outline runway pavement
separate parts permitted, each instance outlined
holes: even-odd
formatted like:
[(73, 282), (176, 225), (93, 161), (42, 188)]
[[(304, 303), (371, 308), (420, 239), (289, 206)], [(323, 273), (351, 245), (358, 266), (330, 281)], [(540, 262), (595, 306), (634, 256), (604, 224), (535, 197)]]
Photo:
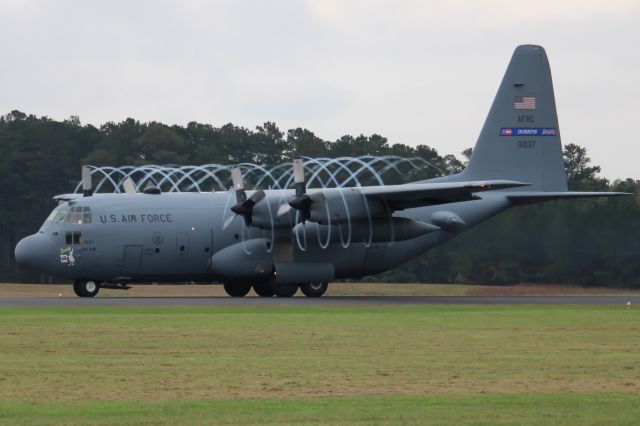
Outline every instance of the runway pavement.
[(633, 305), (640, 305), (640, 295), (623, 295), (607, 296), (589, 295), (587, 296), (355, 296), (308, 298), (304, 297), (282, 298), (269, 298), (249, 297), (241, 298), (219, 297), (101, 297), (89, 298), (67, 297), (8, 297), (0, 298), (0, 308), (13, 307), (81, 307), (100, 306), (104, 307), (149, 306), (205, 306), (219, 307), (232, 306), (236, 307), (247, 306), (379, 306), (406, 305), (440, 305), (444, 304), (481, 305), (625, 305), (629, 302)]

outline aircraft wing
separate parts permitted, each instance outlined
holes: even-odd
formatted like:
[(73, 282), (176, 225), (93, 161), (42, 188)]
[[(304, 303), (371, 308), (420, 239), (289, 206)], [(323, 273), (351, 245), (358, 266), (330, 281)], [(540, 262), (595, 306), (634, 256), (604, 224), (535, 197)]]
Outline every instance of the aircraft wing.
[(618, 192), (582, 192), (572, 191), (556, 192), (534, 191), (523, 191), (519, 192), (509, 192), (506, 197), (511, 201), (517, 204), (529, 204), (553, 200), (565, 199), (588, 198), (613, 197), (631, 195), (630, 193)]
[(393, 210), (399, 210), (424, 206), (466, 201), (480, 198), (475, 193), (486, 191), (528, 186), (529, 184), (515, 181), (503, 180), (488, 180), (484, 181), (450, 182), (444, 183), (418, 183), (410, 184), (361, 188), (362, 194), (372, 201), (379, 200), (386, 204)]

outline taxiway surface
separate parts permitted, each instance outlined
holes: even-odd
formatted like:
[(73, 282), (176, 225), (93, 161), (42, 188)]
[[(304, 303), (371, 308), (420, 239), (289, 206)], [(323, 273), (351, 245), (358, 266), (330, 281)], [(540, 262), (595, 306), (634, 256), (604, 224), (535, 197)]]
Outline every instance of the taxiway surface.
[(626, 305), (631, 302), (631, 306), (640, 304), (640, 295), (631, 295), (599, 296), (592, 296), (353, 296), (310, 298), (303, 297), (283, 298), (269, 298), (249, 297), (241, 298), (219, 297), (104, 297), (88, 298), (66, 297), (6, 297), (0, 298), (0, 307), (81, 307), (100, 306), (104, 307), (133, 306), (230, 306), (238, 307), (245, 306), (371, 306), (398, 305), (430, 305), (447, 304), (472, 305)]

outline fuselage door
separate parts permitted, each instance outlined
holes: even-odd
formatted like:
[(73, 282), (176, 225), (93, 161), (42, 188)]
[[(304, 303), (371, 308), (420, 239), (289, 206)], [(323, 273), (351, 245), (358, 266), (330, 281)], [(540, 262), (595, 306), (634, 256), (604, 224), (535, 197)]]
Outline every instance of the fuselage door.
[(188, 255), (189, 251), (189, 238), (188, 233), (182, 232), (176, 234), (176, 259), (186, 259)]
[(125, 245), (124, 248), (122, 266), (122, 275), (127, 276), (132, 276), (136, 275), (139, 271), (142, 258), (142, 245)]

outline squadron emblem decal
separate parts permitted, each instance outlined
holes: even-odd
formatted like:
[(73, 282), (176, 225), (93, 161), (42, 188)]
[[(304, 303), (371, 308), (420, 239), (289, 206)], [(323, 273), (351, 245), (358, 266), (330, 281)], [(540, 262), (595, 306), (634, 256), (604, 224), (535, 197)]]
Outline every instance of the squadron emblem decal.
[(163, 233), (158, 232), (154, 232), (153, 234), (152, 241), (155, 245), (160, 245), (164, 242), (164, 238)]
[(75, 262), (75, 258), (73, 254), (73, 248), (71, 247), (67, 247), (65, 248), (60, 248), (59, 251), (60, 262), (63, 264), (67, 264), (69, 266), (74, 266)]

